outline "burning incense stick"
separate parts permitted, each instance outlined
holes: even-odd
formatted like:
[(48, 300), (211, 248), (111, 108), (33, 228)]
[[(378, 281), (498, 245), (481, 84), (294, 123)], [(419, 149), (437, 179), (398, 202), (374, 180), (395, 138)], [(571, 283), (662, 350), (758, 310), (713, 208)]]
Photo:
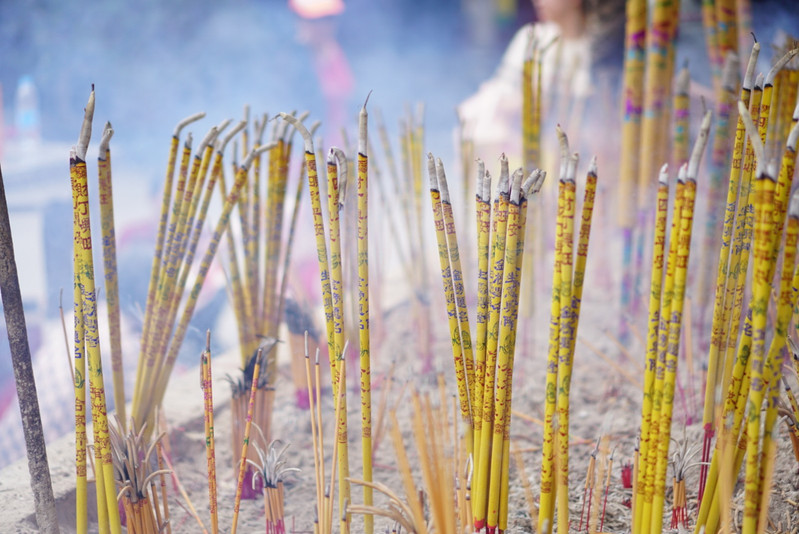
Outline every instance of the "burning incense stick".
[(238, 473), (237, 489), (234, 504), (233, 521), (231, 531), (232, 534), (236, 533), (243, 484), (249, 438), (252, 422), (252, 417), (256, 390), (261, 367), (262, 353), (262, 349), (259, 348), (255, 358), (255, 365), (253, 373), (252, 383), (248, 406), (244, 436), (240, 458), (241, 458)]
[(428, 171), (430, 183), (430, 192), (439, 251), (439, 257), (450, 331), (461, 416), (465, 423), (468, 435), (471, 428), (471, 411), (469, 399), (469, 389), (463, 355), (463, 345), (458, 320), (455, 296), (452, 279), (450, 258), (445, 231), (444, 218), (434, 156), (428, 153)]
[(101, 220), (101, 225), (103, 237), (103, 249), (105, 284), (105, 292), (108, 310), (115, 409), (124, 428), (125, 414), (125, 395), (120, 326), (120, 317), (115, 234), (110, 152), (109, 143), (114, 131), (108, 121), (105, 126), (99, 148), (98, 165)]
[(567, 162), (569, 157), (568, 142), (567, 136), (558, 127), (561, 155), (560, 184), (558, 190), (558, 204), (552, 288), (552, 294), (550, 316), (549, 343), (545, 392), (545, 420), (541, 475), (541, 491), (539, 505), (538, 532), (547, 532), (554, 526), (554, 509), (557, 484), (555, 469), (555, 415), (557, 408), (557, 390), (559, 375), (560, 319), (562, 309), (566, 304), (560, 297), (562, 271), (561, 267), (564, 237), (562, 220), (565, 207), (565, 185), (562, 180), (565, 179)]
[(206, 331), (206, 347), (201, 356), (201, 384), (204, 400), (204, 419), (209, 495), (209, 505), (212, 534), (218, 534), (217, 488), (215, 444), (214, 433), (214, 417), (210, 345), (210, 331)]
[[(365, 101), (359, 115), (358, 152), (357, 208), (358, 212), (357, 245), (358, 269), (358, 300), (359, 334), (361, 407), (363, 480), (372, 482), (372, 429), (371, 406), (371, 374), (370, 335), (368, 241), (368, 170), (367, 147), (367, 115), (366, 107), (371, 91)], [(371, 506), (373, 502), (372, 489), (364, 486), (363, 495), (365, 506)], [(374, 527), (372, 515), (364, 518), (364, 531), (368, 534), (372, 534)]]
[(91, 129), (94, 110), (94, 90), (92, 90), (86, 109), (77, 146), (70, 159), (76, 235), (75, 244), (75, 254), (78, 267), (75, 271), (75, 288), (79, 291), (81, 315), (85, 348), (88, 364), (97, 473), (96, 482), (98, 509), (98, 518), (101, 525), (108, 524), (112, 533), (121, 532), (119, 513), (116, 503), (114, 488), (114, 478), (109, 439), (96, 309), (93, 259), (92, 254), (92, 240), (88, 206), (89, 204), (85, 158), (91, 134)]
[[(641, 457), (648, 458), (650, 442), (650, 429), (654, 391), (655, 373), (658, 351), (658, 331), (660, 320), (660, 311), (667, 215), (668, 217), (668, 167), (665, 163), (659, 173), (656, 207), (656, 216), (654, 228), (650, 290), (648, 329), (645, 366), (639, 453)], [(639, 532), (641, 528), (644, 502), (645, 482), (643, 477), (645, 470), (641, 470), (635, 482), (634, 490), (636, 506), (633, 511), (634, 532)]]
[(687, 271), (691, 240), (696, 183), (700, 162), (707, 144), (710, 126), (711, 114), (708, 110), (703, 118), (698, 135), (693, 147), (687, 169), (683, 205), (680, 216), (680, 225), (679, 240), (671, 245), (677, 247), (677, 252), (674, 279), (674, 296), (672, 300), (668, 333), (668, 346), (666, 358), (666, 376), (664, 384), (660, 422), (658, 460), (656, 470), (656, 482), (652, 515), (652, 532), (661, 532), (666, 468), (667, 464), (675, 382), (680, 343), (681, 323), (687, 276)]

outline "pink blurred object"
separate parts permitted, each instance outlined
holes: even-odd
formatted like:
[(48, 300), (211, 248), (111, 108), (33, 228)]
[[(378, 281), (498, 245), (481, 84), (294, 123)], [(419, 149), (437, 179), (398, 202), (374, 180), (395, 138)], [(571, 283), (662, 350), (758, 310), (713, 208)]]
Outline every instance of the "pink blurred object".
[(324, 17), (337, 15), (343, 12), (345, 8), (343, 0), (289, 0), (289, 7), (300, 16), (307, 19), (316, 19)]

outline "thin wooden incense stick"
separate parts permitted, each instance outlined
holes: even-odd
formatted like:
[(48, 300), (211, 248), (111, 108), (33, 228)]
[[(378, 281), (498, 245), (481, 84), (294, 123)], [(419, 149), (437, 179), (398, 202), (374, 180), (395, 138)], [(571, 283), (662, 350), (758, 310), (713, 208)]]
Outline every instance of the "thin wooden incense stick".
[[(654, 391), (655, 372), (658, 352), (658, 331), (660, 320), (660, 310), (667, 222), (669, 189), (668, 182), (668, 165), (664, 164), (660, 171), (658, 181), (658, 190), (656, 202), (656, 215), (654, 229), (651, 274), (648, 327), (642, 408), (639, 451), (641, 457), (648, 458), (649, 450), (650, 429)], [(643, 478), (644, 470), (640, 470), (634, 484), (635, 501), (636, 505), (633, 509), (633, 532), (639, 532), (641, 528), (644, 501), (645, 483)]]
[(211, 529), (213, 534), (218, 534), (218, 520), (216, 463), (214, 429), (214, 416), (210, 344), (210, 331), (206, 331), (206, 346), (201, 356), (201, 380), (204, 402), (204, 418), (209, 496), (209, 508), (211, 519)]
[[(368, 169), (367, 146), (367, 125), (368, 115), (366, 109), (370, 92), (359, 114), (358, 147), (357, 209), (358, 213), (357, 244), (358, 272), (358, 299), (360, 372), (363, 481), (372, 482), (372, 456), (371, 375), (370, 335), (369, 280), (368, 219)], [(370, 507), (373, 503), (372, 488), (364, 487), (363, 492), (364, 505)], [(365, 516), (364, 521), (364, 531), (368, 534), (372, 534), (374, 527), (373, 516)]]
[(237, 486), (234, 504), (231, 532), (233, 534), (237, 531), (237, 527), (243, 484), (247, 453), (249, 442), (250, 431), (252, 423), (252, 417), (257, 386), (261, 366), (262, 354), (262, 349), (259, 349), (255, 358), (255, 365), (253, 373), (252, 383), (248, 406), (244, 436), (240, 458), (241, 458), (238, 470), (238, 477)]

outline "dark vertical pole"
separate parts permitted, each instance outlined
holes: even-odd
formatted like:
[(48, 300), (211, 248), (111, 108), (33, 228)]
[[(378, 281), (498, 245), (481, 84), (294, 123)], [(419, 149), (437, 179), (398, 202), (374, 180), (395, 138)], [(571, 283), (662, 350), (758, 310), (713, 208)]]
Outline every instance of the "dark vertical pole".
[(40, 531), (44, 533), (59, 533), (56, 517), (55, 505), (40, 414), (25, 320), (16, 266), (3, 178), (0, 169), (0, 288), (15, 378), (28, 459), (28, 463), (33, 493), (36, 518)]

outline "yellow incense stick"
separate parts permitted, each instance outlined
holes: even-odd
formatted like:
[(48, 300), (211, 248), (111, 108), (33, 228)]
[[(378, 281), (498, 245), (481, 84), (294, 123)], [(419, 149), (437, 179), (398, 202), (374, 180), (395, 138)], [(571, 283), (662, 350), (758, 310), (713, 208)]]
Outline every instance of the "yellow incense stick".
[(559, 214), (561, 221), (561, 230), (562, 235), (560, 261), (561, 276), (560, 281), (560, 318), (558, 356), (557, 410), (558, 418), (557, 453), (558, 463), (557, 484), (558, 522), (559, 528), (569, 524), (568, 496), (569, 460), (569, 398), (572, 367), (572, 355), (570, 348), (574, 346), (574, 333), (571, 321), (572, 307), (571, 307), (574, 246), (575, 180), (575, 174), (578, 158), (576, 152), (569, 160), (565, 177), (562, 180), (561, 186), (564, 191), (562, 210)]
[(247, 450), (249, 445), (249, 441), (255, 397), (260, 372), (262, 356), (262, 349), (259, 349), (255, 357), (255, 364), (253, 372), (251, 388), (249, 398), (245, 429), (238, 471), (236, 495), (235, 496), (233, 514), (233, 521), (230, 533), (234, 534), (237, 530), (237, 525), (245, 470), (246, 464)]
[(201, 356), (201, 381), (204, 400), (206, 452), (209, 492), (209, 505), (212, 533), (217, 534), (218, 530), (218, 520), (216, 474), (213, 400), (210, 343), (210, 331), (206, 332), (206, 347)]
[[(511, 188), (508, 206), (502, 288), (502, 306), (498, 336), (499, 342), (497, 357), (497, 373), (493, 417), (493, 430), (490, 461), (490, 476), (486, 518), (486, 526), (491, 532), (496, 528), (499, 516), (501, 487), (501, 471), (503, 456), (506, 418), (508, 390), (512, 374), (511, 360), (512, 356), (512, 334), (516, 327), (516, 319), (513, 308), (513, 290), (517, 291), (516, 282), (517, 247), (520, 228), (520, 213), (522, 169), (517, 169), (511, 178)], [(487, 463), (485, 456), (481, 461)]]
[(115, 534), (121, 532), (119, 513), (115, 497), (115, 485), (109, 438), (101, 357), (100, 353), (92, 247), (92, 240), (89, 210), (89, 203), (85, 157), (91, 134), (91, 126), (94, 110), (94, 91), (92, 87), (75, 153), (70, 159), (70, 164), (75, 166), (75, 179), (73, 183), (74, 209), (77, 213), (77, 226), (80, 231), (79, 239), (75, 241), (76, 254), (80, 257), (79, 264), (80, 268), (76, 271), (76, 285), (80, 288), (85, 342), (85, 351), (88, 361), (89, 386), (91, 397), (96, 464), (96, 482), (98, 509), (101, 531), (107, 522), (111, 532)]
[[(554, 510), (557, 481), (555, 470), (555, 449), (556, 429), (555, 416), (557, 408), (557, 391), (559, 376), (560, 323), (561, 309), (564, 304), (560, 297), (562, 269), (561, 269), (563, 245), (563, 217), (566, 193), (564, 184), (561, 180), (558, 190), (558, 203), (552, 286), (552, 294), (550, 314), (549, 342), (545, 391), (545, 418), (541, 474), (541, 490), (539, 504), (538, 531), (548, 533), (554, 524)], [(558, 127), (559, 138), (561, 145), (561, 178), (565, 177), (566, 162), (568, 157), (568, 140)]]
[[(86, 533), (88, 528), (87, 487), (87, 461), (86, 408), (86, 385), (85, 381), (86, 371), (86, 357), (81, 294), (81, 290), (77, 281), (77, 274), (82, 266), (82, 259), (76, 247), (73, 253), (74, 291), (74, 379), (75, 405), (76, 451), (76, 532), (81, 533)], [(78, 170), (78, 161), (70, 160), (70, 174), (73, 196), (73, 201), (77, 203), (79, 193)], [(73, 242), (77, 245), (81, 236), (81, 230), (77, 211), (73, 211)]]
[(489, 292), (488, 274), (489, 264), (489, 245), (491, 229), (491, 202), (490, 198), (491, 178), (482, 161), (478, 159), (477, 183), (476, 188), (477, 232), (478, 240), (477, 253), (478, 271), (475, 351), (475, 378), (474, 397), (472, 401), (472, 410), (474, 434), (473, 453), (473, 465), (477, 465), (479, 461), (479, 446), (482, 424), (482, 402), (484, 391), (486, 348), (486, 337), (488, 318)]
[(670, 312), (664, 386), (661, 400), (659, 442), (656, 470), (655, 490), (652, 507), (651, 532), (660, 532), (662, 526), (666, 471), (667, 467), (674, 393), (679, 352), (682, 316), (687, 277), (687, 272), (693, 223), (696, 180), (701, 159), (708, 141), (711, 115), (709, 110), (704, 117), (688, 163), (680, 219), (679, 240), (671, 245), (677, 247), (676, 262), (674, 276), (674, 293)]
[[(369, 278), (368, 255), (368, 171), (367, 148), (367, 117), (366, 106), (368, 96), (359, 114), (358, 155), (358, 179), (357, 183), (358, 207), (357, 255), (358, 259), (358, 294), (361, 404), (362, 446), (363, 479), (368, 482), (372, 481), (371, 367), (370, 346)], [(371, 506), (373, 502), (372, 487), (363, 487), (364, 506)], [(374, 531), (374, 518), (368, 514), (364, 519), (364, 531), (369, 534)]]
[(484, 381), (483, 405), (482, 412), (483, 416), (478, 455), (479, 462), (475, 464), (475, 474), (473, 508), (475, 529), (479, 530), (485, 525), (486, 509), (489, 487), (489, 472), (493, 426), (495, 383), (497, 376), (496, 366), (500, 324), (502, 288), (506, 242), (506, 235), (509, 193), (509, 176), (507, 159), (504, 154), (500, 158), (501, 170), (499, 184), (498, 206), (495, 210), (494, 241), (490, 276), (490, 309), (487, 330), (486, 363), (486, 373)]
[[(668, 214), (668, 167), (665, 163), (659, 173), (655, 223), (654, 228), (649, 305), (648, 329), (644, 378), (644, 385), (641, 422), (639, 452), (640, 457), (647, 458), (649, 451), (650, 428), (656, 365), (658, 349), (658, 330), (660, 319), (660, 308), (667, 218)], [(633, 532), (640, 532), (644, 500), (644, 480), (642, 476), (636, 478), (634, 484), (634, 490), (636, 506), (633, 510)]]
[(120, 319), (114, 218), (110, 152), (108, 145), (113, 132), (110, 122), (106, 122), (99, 149), (98, 164), (100, 202), (101, 216), (101, 226), (103, 237), (103, 249), (105, 285), (105, 291), (108, 313), (115, 408), (124, 431), (125, 413), (125, 401), (124, 378), (120, 328)]

